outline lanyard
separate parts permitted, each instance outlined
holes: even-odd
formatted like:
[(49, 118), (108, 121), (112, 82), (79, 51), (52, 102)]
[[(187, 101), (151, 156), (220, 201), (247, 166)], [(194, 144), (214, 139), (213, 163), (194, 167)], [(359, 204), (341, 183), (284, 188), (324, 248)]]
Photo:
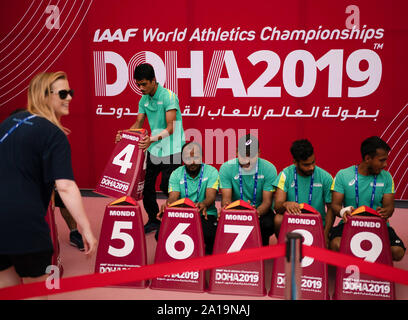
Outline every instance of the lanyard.
[[(254, 179), (254, 185), (253, 200), (252, 204), (255, 205), (256, 203), (257, 186), (258, 180), (258, 161), (257, 159), (256, 165), (256, 169)], [(240, 165), (238, 163), (239, 169), (239, 175), (240, 193), (240, 197), (242, 201), (243, 199), (243, 190), (242, 173), (242, 169)]]
[[(203, 178), (204, 166), (204, 164), (201, 165), (201, 170), (200, 175), (199, 182), (198, 186), (197, 191), (196, 201), (194, 202), (198, 202), (199, 195)], [(187, 179), (186, 169), (185, 167), (184, 173), (184, 177), (185, 193), (185, 197), (188, 198), (189, 198), (188, 190)]]
[(19, 120), (17, 124), (10, 128), (8, 132), (0, 139), (0, 143), (1, 143), (17, 128), (23, 123), (24, 123), (28, 120), (32, 119), (33, 118), (37, 116), (35, 115), (30, 115), (23, 119)]
[[(356, 165), (355, 168), (355, 187), (356, 199), (356, 203), (357, 209), (359, 206), (359, 196), (358, 177), (358, 165)], [(376, 183), (377, 175), (374, 175), (373, 187), (372, 192), (370, 204), (370, 208), (373, 208), (374, 201), (376, 188)]]
[[(298, 183), (297, 170), (295, 166), (294, 169), (294, 173), (295, 191), (295, 202), (299, 203), (298, 202)], [(312, 196), (314, 180), (314, 171), (311, 177), (310, 187), (309, 191), (308, 204), (311, 205), (312, 201)]]

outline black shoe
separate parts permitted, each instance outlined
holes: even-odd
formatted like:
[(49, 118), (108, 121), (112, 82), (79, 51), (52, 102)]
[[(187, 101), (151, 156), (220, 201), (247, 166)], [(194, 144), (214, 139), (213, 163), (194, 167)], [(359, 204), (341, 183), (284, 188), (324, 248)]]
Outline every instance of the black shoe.
[(144, 226), (144, 230), (145, 234), (151, 233), (152, 232), (158, 229), (159, 227), (159, 223), (153, 222), (149, 222)]
[(73, 246), (77, 247), (80, 251), (84, 251), (84, 245), (81, 234), (77, 231), (79, 230), (74, 230), (70, 232), (70, 244)]

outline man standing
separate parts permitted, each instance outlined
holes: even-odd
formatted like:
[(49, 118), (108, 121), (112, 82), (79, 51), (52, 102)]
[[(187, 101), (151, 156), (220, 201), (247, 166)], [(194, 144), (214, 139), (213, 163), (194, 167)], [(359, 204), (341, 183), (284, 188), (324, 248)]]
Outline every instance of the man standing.
[(255, 207), (259, 218), (262, 241), (263, 245), (268, 245), (270, 236), (274, 233), (274, 215), (272, 211), (273, 182), (277, 175), (277, 171), (274, 165), (266, 160), (259, 158), (259, 146), (257, 138), (249, 134), (239, 138), (238, 145), (238, 157), (228, 161), (221, 166), (220, 171), (220, 187), (222, 195), (222, 199), (221, 206), (224, 207), (228, 205), (232, 202), (240, 199), (248, 202)]
[[(182, 158), (185, 165), (174, 170), (170, 177), (169, 184), (169, 197), (162, 209), (163, 212), (165, 207), (181, 198), (188, 198), (195, 203), (201, 214), (201, 221), (203, 232), (206, 254), (211, 254), (213, 249), (217, 226), (217, 210), (215, 206), (216, 197), (219, 185), (219, 177), (217, 169), (210, 165), (202, 163), (202, 153), (201, 146), (195, 142), (189, 142), (184, 145), (182, 151)], [(156, 233), (156, 239), (158, 239), (158, 233)]]
[(316, 165), (314, 150), (312, 144), (306, 139), (293, 141), (290, 151), (293, 158), (293, 165), (287, 167), (282, 171), (274, 182), (274, 186), (276, 187), (274, 208), (276, 213), (275, 218), (275, 232), (278, 234), (283, 219), (283, 215), (286, 211), (290, 214), (301, 214), (299, 203), (307, 203), (319, 212), (322, 217), (324, 228), (324, 234), (327, 246), (329, 233), (334, 221), (334, 217), (331, 208), (331, 192), (330, 190), (333, 179), (329, 173)]
[[(332, 189), (332, 206), (334, 214), (344, 219), (337, 226), (332, 228), (330, 239), (330, 245), (332, 250), (339, 251), (343, 229), (348, 217), (354, 209), (364, 205), (369, 206), (377, 211), (383, 219), (388, 220), (392, 215), (394, 211), (394, 183), (391, 175), (388, 171), (382, 170), (386, 167), (388, 155), (390, 148), (387, 143), (378, 137), (374, 136), (362, 141), (361, 148), (362, 161), (360, 164), (351, 166), (338, 172), (333, 182)], [(399, 262), (404, 256), (406, 249), (403, 243), (392, 228), (388, 224), (388, 230), (391, 247), (392, 259)]]
[[(160, 188), (167, 196), (169, 178), (172, 172), (181, 165), (181, 149), (184, 142), (184, 132), (178, 98), (173, 92), (165, 88), (156, 81), (154, 69), (151, 65), (145, 63), (140, 65), (135, 68), (134, 77), (136, 83), (143, 95), (139, 102), (139, 108), (136, 122), (131, 127), (131, 129), (139, 129), (143, 127), (144, 122), (147, 117), (151, 132), (151, 135), (146, 137), (139, 142), (139, 147), (146, 152), (146, 172), (143, 196), (143, 204), (149, 218), (144, 228), (146, 234), (158, 229), (160, 222), (156, 217), (159, 212), (159, 208), (156, 199), (156, 191), (155, 186), (158, 175), (161, 173), (161, 181)], [(119, 131), (116, 140), (120, 140), (120, 133)]]

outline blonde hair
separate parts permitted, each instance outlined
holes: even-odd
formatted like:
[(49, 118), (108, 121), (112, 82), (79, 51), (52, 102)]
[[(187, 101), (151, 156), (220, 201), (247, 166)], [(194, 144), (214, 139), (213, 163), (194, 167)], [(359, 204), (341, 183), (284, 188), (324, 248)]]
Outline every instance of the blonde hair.
[(67, 76), (65, 72), (60, 71), (56, 72), (43, 72), (36, 75), (30, 82), (28, 89), (28, 97), (27, 110), (31, 113), (45, 118), (61, 129), (65, 134), (69, 134), (70, 130), (62, 126), (55, 113), (54, 109), (47, 105), (46, 100), (51, 91), (51, 87), (54, 82), (58, 80), (63, 79), (67, 80)]

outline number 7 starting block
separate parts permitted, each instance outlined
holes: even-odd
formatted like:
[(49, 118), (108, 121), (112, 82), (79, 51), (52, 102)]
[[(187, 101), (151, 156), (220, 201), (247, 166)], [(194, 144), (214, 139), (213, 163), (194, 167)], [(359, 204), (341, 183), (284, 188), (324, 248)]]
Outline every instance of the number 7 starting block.
[[(351, 213), (352, 215), (345, 224), (343, 230), (340, 248), (340, 252), (362, 258), (366, 261), (380, 263), (392, 266), (392, 259), (388, 231), (386, 223), (379, 215), (376, 211), (366, 206), (361, 206)], [(370, 275), (360, 274), (358, 266), (351, 265), (346, 268), (337, 268), (336, 277), (334, 299), (341, 300), (369, 300), (373, 299), (378, 300), (395, 300), (395, 286), (393, 282), (382, 280)]]
[[(326, 248), (321, 214), (308, 204), (300, 204), (302, 214), (297, 215), (285, 213), (279, 234), (278, 243), (285, 243), (286, 233), (298, 233), (302, 235), (303, 239), (303, 244), (307, 245), (311, 245), (322, 248)], [(317, 261), (310, 257), (303, 257), (301, 264), (302, 269), (301, 282), (301, 299), (324, 300), (329, 299), (328, 286), (328, 266), (324, 263)], [(285, 257), (274, 259), (271, 284), (271, 288), (269, 292), (269, 297), (281, 298), (285, 298)]]
[(137, 201), (143, 199), (143, 194), (145, 175), (145, 154), (138, 146), (139, 141), (147, 135), (147, 131), (144, 129), (133, 129), (123, 131), (121, 135), (121, 140), (116, 144), (109, 161), (106, 166), (97, 186), (94, 192), (115, 198), (119, 198), (123, 196), (130, 196)]
[[(245, 249), (262, 247), (261, 235), (258, 215), (255, 209), (245, 201), (237, 200), (221, 210), (221, 212), (216, 234), (213, 252), (215, 254), (235, 252)], [(264, 262), (261, 260), (240, 264), (212, 269), (210, 273), (208, 293), (220, 294), (262, 296), (266, 295), (265, 281)]]
[[(173, 203), (166, 208), (164, 212), (161, 224), (156, 248), (155, 259), (155, 263), (170, 262), (176, 260), (182, 260), (204, 256), (204, 245), (203, 234), (199, 210), (191, 200), (187, 198), (183, 198)], [(205, 282), (204, 270), (197, 271), (192, 270), (179, 274), (171, 274), (152, 279), (150, 288), (155, 289), (185, 291), (196, 292), (204, 292)]]

